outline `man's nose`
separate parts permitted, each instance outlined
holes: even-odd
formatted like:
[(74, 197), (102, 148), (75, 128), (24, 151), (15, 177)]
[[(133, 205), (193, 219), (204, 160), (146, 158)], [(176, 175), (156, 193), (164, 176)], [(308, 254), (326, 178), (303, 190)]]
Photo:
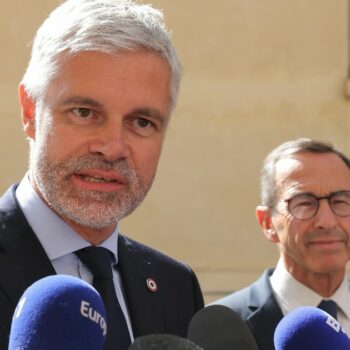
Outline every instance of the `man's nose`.
[(315, 216), (315, 224), (317, 228), (330, 229), (337, 225), (337, 223), (336, 214), (333, 212), (328, 200), (327, 199), (323, 199), (319, 201), (319, 208), (317, 213)]
[(130, 153), (130, 148), (125, 138), (126, 138), (125, 131), (122, 123), (113, 122), (115, 123), (109, 123), (105, 125), (99, 130), (96, 131), (96, 133), (90, 142), (90, 152), (95, 153), (102, 155), (105, 159), (109, 161), (113, 161), (119, 159), (128, 157)]

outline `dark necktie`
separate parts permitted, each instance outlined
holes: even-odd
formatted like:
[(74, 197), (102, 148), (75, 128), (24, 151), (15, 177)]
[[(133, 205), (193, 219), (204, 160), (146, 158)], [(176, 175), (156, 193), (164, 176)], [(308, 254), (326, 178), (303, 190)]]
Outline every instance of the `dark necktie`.
[(317, 307), (323, 310), (333, 317), (333, 318), (337, 320), (337, 304), (332, 300), (327, 300), (323, 299)]
[(118, 300), (114, 286), (111, 263), (111, 253), (105, 248), (91, 246), (75, 252), (81, 261), (86, 265), (93, 275), (93, 285), (101, 296), (104, 302), (107, 314), (107, 333), (104, 350), (127, 350), (131, 343), (130, 336), (125, 318)]

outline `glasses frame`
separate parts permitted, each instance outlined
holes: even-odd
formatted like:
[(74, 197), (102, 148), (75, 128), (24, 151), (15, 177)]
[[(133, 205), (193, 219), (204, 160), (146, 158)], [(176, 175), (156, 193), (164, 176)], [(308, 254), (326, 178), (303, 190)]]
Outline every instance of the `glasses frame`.
[[(295, 218), (299, 220), (308, 220), (316, 216), (319, 210), (320, 206), (320, 201), (325, 199), (326, 200), (327, 200), (329, 206), (332, 212), (336, 215), (340, 217), (349, 217), (350, 215), (350, 210), (348, 215), (339, 215), (334, 209), (331, 203), (331, 199), (335, 196), (341, 194), (348, 194), (348, 195), (350, 199), (350, 190), (346, 191), (347, 190), (341, 190), (343, 191), (339, 191), (333, 192), (326, 196), (317, 196), (311, 193), (300, 193), (288, 199), (284, 200), (285, 203), (287, 203), (287, 209), (290, 214)], [(307, 195), (317, 200), (317, 207), (314, 214), (312, 216), (305, 218), (300, 218), (294, 215), (290, 209), (290, 203), (296, 196)]]

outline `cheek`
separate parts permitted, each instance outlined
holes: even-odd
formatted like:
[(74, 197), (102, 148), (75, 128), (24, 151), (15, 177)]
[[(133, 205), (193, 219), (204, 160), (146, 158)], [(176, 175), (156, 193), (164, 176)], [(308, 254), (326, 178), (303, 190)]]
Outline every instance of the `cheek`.
[(43, 111), (39, 110), (40, 114), (37, 119), (36, 122), (35, 129), (36, 127), (36, 136), (35, 143), (41, 148), (43, 148), (43, 146), (49, 145), (51, 141), (53, 133), (54, 126), (53, 125), (53, 121), (51, 116), (47, 111)]
[(345, 221), (341, 223), (340, 226), (342, 230), (346, 235), (347, 237), (348, 245), (350, 245), (350, 219), (346, 218), (348, 220), (343, 220)]
[(308, 225), (293, 218), (286, 218), (282, 221), (276, 222), (276, 230), (278, 233), (279, 239), (282, 245), (284, 245), (287, 247), (301, 246), (304, 244), (304, 240), (305, 234), (307, 230)]
[(51, 161), (61, 161), (67, 159), (71, 155), (76, 155), (83, 152), (81, 150), (83, 147), (84, 141), (81, 137), (77, 137), (77, 135), (69, 133), (65, 130), (61, 130), (61, 128), (51, 126), (51, 128), (49, 127), (45, 130), (40, 132), (40, 136), (36, 140), (36, 146), (37, 150), (41, 153), (45, 153)]
[(140, 169), (140, 170), (143, 174), (141, 175), (148, 177), (153, 177), (156, 171), (158, 165), (159, 159), (160, 154), (157, 152), (148, 155), (148, 156), (141, 153), (137, 158), (135, 166)]
[(134, 158), (135, 166), (138, 170), (141, 177), (148, 178), (153, 178), (155, 174), (158, 164), (161, 152), (161, 142), (156, 144), (148, 145), (142, 147), (138, 147), (138, 149), (134, 149)]
[(307, 234), (313, 229), (311, 228), (309, 223), (297, 221), (294, 221), (290, 223), (289, 230), (289, 245), (296, 255), (300, 255), (305, 259), (308, 257), (304, 255), (307, 254), (308, 248), (305, 243)]

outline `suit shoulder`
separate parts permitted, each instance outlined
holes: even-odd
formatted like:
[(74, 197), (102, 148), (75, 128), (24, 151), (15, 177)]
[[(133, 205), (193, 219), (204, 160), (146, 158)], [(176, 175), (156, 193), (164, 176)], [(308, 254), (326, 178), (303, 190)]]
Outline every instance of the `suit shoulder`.
[(251, 284), (244, 288), (226, 296), (212, 303), (226, 306), (238, 313), (244, 318), (251, 314), (254, 310), (258, 308), (265, 303), (268, 298), (272, 295), (272, 291), (271, 286), (269, 280), (269, 276), (273, 273), (273, 269), (267, 269), (260, 277)]
[[(128, 265), (143, 271), (142, 274), (146, 271), (157, 280), (162, 287), (163, 295), (167, 296), (171, 295), (175, 305), (178, 301), (179, 305), (187, 299), (195, 304), (186, 306), (192, 310), (191, 315), (204, 305), (203, 298), (197, 277), (190, 267), (186, 264), (178, 261), (159, 251), (123, 235), (119, 235), (118, 241), (118, 256), (126, 269)], [(187, 298), (193, 296), (189, 299)]]
[(252, 286), (253, 285), (250, 285), (242, 289), (232, 293), (218, 300), (213, 303), (214, 304), (222, 305), (228, 307), (234, 311), (242, 315), (247, 308), (248, 304), (249, 297)]
[(119, 244), (125, 247), (129, 251), (146, 261), (149, 260), (150, 263), (157, 264), (158, 267), (163, 267), (165, 268), (186, 271), (190, 273), (193, 273), (192, 269), (188, 265), (173, 258), (149, 246), (134, 240), (124, 235), (119, 235)]
[(17, 186), (17, 184), (15, 184), (10, 187), (5, 193), (0, 196), (0, 218), (5, 217), (5, 218), (17, 212), (18, 208), (18, 205), (16, 200), (15, 193)]

